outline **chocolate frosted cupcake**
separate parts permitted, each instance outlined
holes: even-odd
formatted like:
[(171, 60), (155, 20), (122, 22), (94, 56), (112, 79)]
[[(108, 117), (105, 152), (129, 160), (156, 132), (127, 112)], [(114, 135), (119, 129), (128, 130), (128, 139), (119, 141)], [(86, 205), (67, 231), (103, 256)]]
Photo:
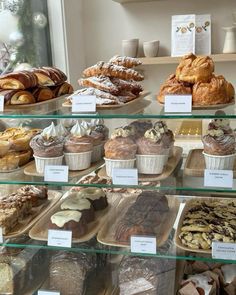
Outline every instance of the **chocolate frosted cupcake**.
[(208, 127), (207, 133), (202, 139), (204, 147), (204, 152), (203, 152), (205, 159), (207, 169), (214, 169), (225, 170), (229, 169), (229, 170), (233, 169), (235, 157), (235, 138), (233, 134), (228, 132), (230, 127), (228, 126), (225, 130), (211, 122)]
[(109, 133), (109, 129), (104, 125), (104, 120), (102, 119), (92, 119), (90, 124), (92, 129), (91, 137), (92, 135), (93, 137), (93, 133), (98, 133), (102, 135), (102, 140), (107, 140), (108, 138)]
[(222, 129), (224, 132), (224, 134), (233, 134), (233, 131), (231, 127), (230, 126), (230, 121), (227, 119), (216, 119), (212, 120), (209, 124), (208, 130), (209, 129), (219, 128)]
[(30, 142), (30, 146), (33, 150), (37, 172), (41, 174), (43, 174), (44, 173), (45, 165), (60, 165), (62, 164), (63, 156), (63, 146), (64, 142), (63, 137), (59, 136), (55, 127), (54, 123), (52, 123), (49, 127), (45, 128), (40, 135), (35, 136)]
[(129, 124), (130, 127), (133, 128), (134, 136), (136, 138), (142, 137), (149, 128), (150, 130), (153, 126), (151, 121), (149, 120), (136, 120), (138, 121), (134, 121)]
[(162, 141), (164, 145), (168, 150), (169, 148), (169, 157), (173, 156), (174, 139), (174, 135), (172, 131), (169, 129), (164, 121), (157, 121), (154, 125), (154, 129), (161, 133), (162, 137)]

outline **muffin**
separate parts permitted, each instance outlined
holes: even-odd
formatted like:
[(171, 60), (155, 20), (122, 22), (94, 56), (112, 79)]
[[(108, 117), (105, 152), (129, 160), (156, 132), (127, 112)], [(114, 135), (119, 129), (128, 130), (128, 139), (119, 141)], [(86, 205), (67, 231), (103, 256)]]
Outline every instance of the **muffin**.
[(202, 139), (204, 147), (204, 152), (203, 152), (207, 169), (211, 169), (216, 170), (214, 169), (225, 170), (232, 170), (234, 165), (235, 155), (235, 138), (233, 133), (229, 133), (219, 126), (217, 126), (211, 122), (208, 126), (208, 129), (206, 134)]
[(146, 131), (143, 137), (141, 137), (136, 141), (138, 149), (137, 150), (137, 156), (136, 154), (138, 172), (144, 174), (158, 174), (162, 173), (165, 164), (168, 158), (169, 154), (169, 148), (167, 148), (162, 139), (163, 136), (159, 130), (153, 128)]
[(92, 129), (92, 133), (94, 131), (103, 135), (103, 140), (107, 140), (108, 138), (109, 133), (109, 129), (104, 125), (104, 120), (102, 119), (92, 119), (90, 124)]
[(78, 121), (72, 128), (70, 132), (70, 134), (66, 139), (64, 146), (64, 152), (66, 163), (69, 167), (69, 170), (83, 170), (89, 168), (91, 164), (91, 158), (93, 147), (93, 141), (89, 135), (90, 133), (90, 129), (85, 129)]
[(108, 205), (107, 198), (105, 192), (100, 188), (86, 188), (81, 190), (77, 193), (77, 197), (82, 199), (86, 199), (90, 201), (95, 211), (97, 211), (105, 209)]
[(134, 136), (136, 138), (142, 137), (147, 130), (152, 128), (153, 126), (152, 127), (152, 122), (149, 120), (136, 120), (138, 121), (134, 121), (129, 124), (129, 127), (133, 128)]
[(104, 147), (105, 151), (106, 172), (109, 177), (111, 177), (113, 168), (133, 168), (135, 163), (135, 157), (137, 149), (137, 146), (133, 138), (133, 134), (131, 130), (131, 128), (123, 127), (125, 128), (118, 128), (112, 133), (111, 138), (106, 142)]
[(37, 135), (31, 139), (30, 143), (30, 147), (33, 149), (34, 159), (35, 157), (36, 168), (37, 172), (41, 174), (44, 173), (45, 165), (60, 165), (62, 164), (63, 156), (63, 139), (60, 135), (59, 137), (54, 124), (53, 121), (50, 126), (44, 129), (41, 134)]

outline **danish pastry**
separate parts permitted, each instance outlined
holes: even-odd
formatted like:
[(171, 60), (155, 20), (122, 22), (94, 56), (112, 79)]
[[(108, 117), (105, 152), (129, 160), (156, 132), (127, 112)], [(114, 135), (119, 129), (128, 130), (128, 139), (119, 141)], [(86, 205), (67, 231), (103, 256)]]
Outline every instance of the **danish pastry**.
[(23, 71), (19, 72), (14, 72), (3, 75), (0, 78), (0, 87), (1, 89), (18, 90), (23, 90), (34, 87), (38, 85), (38, 81), (37, 77), (34, 73), (27, 71)]
[(4, 101), (5, 105), (19, 105), (28, 104), (32, 104), (36, 102), (34, 97), (29, 91), (21, 90), (0, 90), (0, 95), (4, 96)]
[(74, 90), (72, 86), (72, 85), (67, 82), (64, 82), (64, 83), (55, 87), (52, 87), (52, 92), (53, 90), (54, 97), (58, 97), (66, 94), (72, 94)]
[(101, 76), (97, 76), (99, 77), (91, 77), (83, 79), (79, 79), (78, 82), (80, 86), (85, 87), (92, 87), (98, 89), (102, 91), (108, 92), (112, 94), (116, 95), (119, 93), (119, 89), (117, 85), (113, 84), (109, 77)]
[(33, 69), (33, 73), (37, 76), (38, 80), (38, 84), (41, 86), (55, 86), (61, 84), (67, 80), (67, 76), (60, 70), (54, 67), (43, 67), (41, 68)]
[(182, 58), (176, 70), (176, 77), (179, 81), (186, 82), (193, 84), (199, 82), (209, 82), (211, 78), (214, 71), (214, 64), (212, 59), (208, 56), (196, 56), (192, 53), (183, 57)]
[(46, 87), (41, 87), (43, 86), (32, 89), (32, 93), (35, 98), (37, 102), (49, 100), (53, 98), (54, 98), (54, 96), (53, 92), (50, 88)]
[(119, 78), (125, 80), (130, 80), (141, 81), (145, 78), (144, 77), (136, 71), (132, 69), (110, 63), (106, 63), (102, 61), (94, 65), (86, 69), (85, 69), (83, 73), (84, 77), (89, 77), (102, 75), (110, 77), (114, 77)]
[(115, 64), (121, 66), (127, 67), (128, 68), (132, 68), (138, 66), (142, 64), (142, 62), (136, 58), (135, 58), (124, 56), (123, 56), (116, 55), (112, 57), (109, 61), (109, 63)]

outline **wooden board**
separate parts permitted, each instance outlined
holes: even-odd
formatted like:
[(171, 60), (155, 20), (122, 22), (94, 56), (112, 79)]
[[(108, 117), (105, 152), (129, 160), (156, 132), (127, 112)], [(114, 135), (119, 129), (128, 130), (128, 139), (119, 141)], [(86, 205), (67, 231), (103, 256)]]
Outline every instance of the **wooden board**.
[[(203, 177), (204, 175), (204, 170), (206, 169), (204, 155), (202, 154), (203, 150), (204, 149), (194, 149), (190, 150), (188, 155), (186, 161), (184, 169), (184, 174), (188, 176), (197, 177)], [(236, 162), (235, 160), (234, 164), (233, 175), (235, 179), (236, 177)]]
[[(44, 215), (32, 228), (29, 233), (30, 238), (35, 240), (46, 241), (48, 240), (48, 233), (50, 218), (52, 215), (58, 211), (60, 211), (60, 207), (61, 203), (65, 201), (65, 197), (63, 197), (57, 204), (56, 206), (55, 206)], [(92, 222), (88, 223), (88, 230), (86, 234), (80, 238), (73, 238), (72, 241), (74, 243), (79, 243), (88, 241), (95, 236), (107, 218), (111, 205), (109, 204), (107, 208), (103, 210), (97, 211), (95, 213), (95, 220)], [(70, 193), (66, 193), (66, 197), (70, 196)]]
[[(166, 164), (162, 173), (157, 175), (139, 174), (138, 176), (138, 180), (141, 181), (158, 181), (163, 180), (169, 177), (173, 172), (177, 166), (180, 160), (181, 160), (183, 149), (182, 147), (174, 146), (173, 151), (173, 156), (169, 158), (167, 164)], [(111, 178), (106, 174), (106, 169), (104, 165), (100, 170), (99, 169), (98, 175), (100, 178), (109, 179)]]
[[(119, 105), (97, 105), (96, 108), (97, 110), (101, 110), (106, 109), (106, 110), (113, 109), (123, 108), (127, 106), (131, 106), (139, 102), (145, 97), (149, 94), (151, 93), (146, 91), (144, 92), (142, 92), (137, 98), (130, 101), (126, 103)], [(62, 105), (62, 106), (67, 108), (71, 108), (72, 106), (71, 104), (65, 101)]]
[(41, 206), (35, 207), (32, 208), (32, 214), (26, 217), (14, 227), (14, 230), (13, 230), (6, 235), (4, 235), (4, 239), (14, 238), (19, 236), (29, 231), (34, 224), (39, 220), (51, 209), (53, 209), (60, 199), (62, 195), (63, 194), (57, 191), (49, 190), (48, 193), (48, 201), (47, 201), (43, 204)]
[[(106, 223), (102, 227), (98, 233), (97, 240), (101, 243), (105, 245), (120, 247), (130, 247), (130, 244), (117, 241), (114, 236), (116, 231), (117, 226), (124, 216), (128, 209), (137, 199), (137, 195), (135, 196), (131, 196), (127, 198), (123, 198), (120, 202), (117, 207), (113, 208), (110, 213), (109, 217)], [(169, 208), (169, 212), (165, 216), (164, 220), (162, 221), (161, 232), (157, 239), (157, 246), (159, 247), (163, 245), (167, 240), (172, 229), (179, 209), (179, 202), (177, 198), (173, 196), (166, 196), (168, 201)]]
[[(177, 247), (183, 250), (190, 252), (200, 253), (207, 254), (211, 254), (212, 252), (212, 250), (211, 249), (207, 250), (201, 249), (193, 249), (183, 245), (179, 237), (180, 233), (181, 233), (181, 229), (185, 216), (189, 210), (193, 205), (193, 202), (198, 201), (205, 201), (203, 200), (210, 202), (219, 201), (219, 199), (211, 197), (212, 198), (202, 197), (196, 197), (194, 200), (194, 198), (186, 202), (185, 206), (180, 217), (177, 229), (175, 235), (174, 241)], [(223, 198), (227, 201), (232, 201), (232, 199), (230, 198)], [(222, 198), (221, 199), (222, 201)]]
[[(76, 171), (69, 171), (69, 177), (70, 179), (78, 177), (81, 177), (85, 175), (90, 173), (102, 165), (105, 162), (102, 160), (97, 162), (90, 164), (92, 165), (88, 168), (84, 170)], [(33, 176), (43, 177), (43, 174), (38, 173), (36, 170), (35, 161), (32, 161), (24, 170), (24, 174), (28, 175)]]

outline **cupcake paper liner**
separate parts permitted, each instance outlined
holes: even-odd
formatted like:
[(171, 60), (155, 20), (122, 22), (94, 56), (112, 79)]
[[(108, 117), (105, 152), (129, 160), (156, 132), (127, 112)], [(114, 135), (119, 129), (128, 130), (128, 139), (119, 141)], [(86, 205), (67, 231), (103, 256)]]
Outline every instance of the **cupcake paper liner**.
[(205, 159), (206, 169), (215, 170), (233, 170), (235, 158), (236, 158), (236, 154), (222, 156), (212, 155), (208, 154), (203, 152), (204, 157)]
[(162, 173), (167, 160), (168, 160), (168, 155), (138, 155), (137, 153), (136, 158), (136, 162), (137, 168), (139, 173), (144, 174), (160, 174)]
[(104, 157), (105, 162), (106, 166), (106, 172), (109, 177), (112, 177), (112, 172), (113, 168), (128, 169), (134, 168), (135, 162), (136, 159), (124, 160), (109, 159)]
[(102, 142), (102, 144), (96, 145), (93, 147), (92, 156), (92, 160), (91, 158), (92, 163), (97, 162), (102, 159), (103, 155), (104, 145)]
[(48, 165), (62, 165), (63, 159), (64, 156), (62, 155), (63, 156), (49, 158), (39, 157), (34, 155), (35, 160), (36, 170), (39, 174), (43, 174), (45, 169), (45, 166)]
[(90, 167), (91, 163), (92, 151), (87, 151), (89, 152), (77, 153), (64, 153), (66, 165), (70, 166), (69, 167), (69, 170), (75, 171), (76, 170), (84, 170)]

